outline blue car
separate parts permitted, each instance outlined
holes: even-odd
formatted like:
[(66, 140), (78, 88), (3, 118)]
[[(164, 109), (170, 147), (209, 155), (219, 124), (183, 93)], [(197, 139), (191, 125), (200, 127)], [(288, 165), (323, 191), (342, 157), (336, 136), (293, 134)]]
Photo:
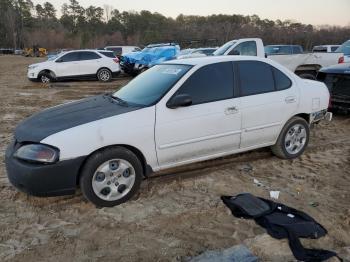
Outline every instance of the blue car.
[(120, 63), (122, 70), (126, 73), (130, 75), (135, 76), (153, 66), (161, 63), (166, 61), (176, 59), (176, 58), (180, 52), (180, 48), (179, 45), (172, 43), (168, 44), (159, 44), (149, 45), (140, 52), (133, 52), (125, 55), (121, 57), (121, 61)]

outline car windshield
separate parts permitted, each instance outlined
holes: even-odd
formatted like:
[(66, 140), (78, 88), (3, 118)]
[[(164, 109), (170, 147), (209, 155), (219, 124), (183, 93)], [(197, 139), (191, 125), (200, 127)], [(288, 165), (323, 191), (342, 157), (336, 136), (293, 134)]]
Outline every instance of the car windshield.
[(230, 41), (232, 42), (229, 42), (225, 44), (218, 49), (212, 54), (215, 56), (225, 55), (223, 54), (228, 50), (237, 42), (234, 41)]
[(335, 52), (345, 53), (343, 54), (345, 55), (350, 55), (350, 40), (347, 41), (340, 46)]
[(191, 66), (189, 65), (161, 64), (163, 65), (157, 65), (151, 68), (129, 82), (129, 83), (113, 94), (113, 96), (126, 102), (127, 103), (140, 105), (145, 106), (149, 106), (154, 104), (160, 100), (172, 87), (175, 83), (179, 80), (190, 70)]

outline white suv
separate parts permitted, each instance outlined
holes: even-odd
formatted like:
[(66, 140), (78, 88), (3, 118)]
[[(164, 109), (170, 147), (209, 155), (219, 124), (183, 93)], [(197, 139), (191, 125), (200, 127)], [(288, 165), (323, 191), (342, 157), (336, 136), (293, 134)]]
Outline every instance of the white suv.
[(93, 78), (105, 82), (109, 81), (120, 73), (119, 59), (114, 56), (113, 52), (96, 50), (76, 50), (59, 54), (56, 58), (41, 63), (33, 64), (28, 67), (28, 73), (27, 75), (30, 80), (36, 81), (40, 81), (44, 83), (48, 83), (52, 81)]
[(327, 112), (329, 100), (329, 91), (323, 83), (309, 80), (303, 80), (282, 66), (268, 59), (243, 56), (219, 56), (202, 58), (175, 60), (154, 66), (137, 77), (113, 94), (105, 94), (47, 109), (29, 118), (16, 127), (13, 143), (7, 148), (5, 160), (8, 176), (11, 183), (24, 192), (39, 196), (50, 196), (72, 194), (79, 184), (85, 197), (98, 206), (112, 206), (123, 203), (132, 197), (139, 189), (141, 181), (152, 172), (259, 148), (271, 146), (273, 153), (281, 158), (290, 159), (300, 156), (307, 146), (310, 134), (309, 129), (310, 125), (332, 115)]

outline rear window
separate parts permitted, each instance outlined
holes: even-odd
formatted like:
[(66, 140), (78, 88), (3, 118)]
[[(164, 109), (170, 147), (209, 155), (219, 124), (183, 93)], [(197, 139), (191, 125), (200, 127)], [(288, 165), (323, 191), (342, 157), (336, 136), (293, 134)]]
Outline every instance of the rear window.
[(99, 51), (99, 53), (107, 57), (112, 58), (116, 58), (116, 57), (113, 52), (109, 52)]
[(291, 80), (283, 73), (281, 71), (274, 67), (272, 67), (274, 77), (275, 81), (275, 84), (276, 90), (280, 91), (283, 90), (290, 88), (292, 84)]
[(97, 54), (95, 52), (91, 52), (83, 51), (84, 52), (79, 52), (79, 55), (80, 59), (78, 59), (82, 61), (85, 60), (91, 60), (100, 59), (101, 57)]

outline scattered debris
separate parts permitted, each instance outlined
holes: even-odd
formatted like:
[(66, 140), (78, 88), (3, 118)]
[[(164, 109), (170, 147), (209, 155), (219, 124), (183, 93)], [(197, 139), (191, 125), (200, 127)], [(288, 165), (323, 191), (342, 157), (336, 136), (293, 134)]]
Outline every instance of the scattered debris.
[(257, 262), (258, 258), (252, 254), (248, 248), (246, 246), (242, 245), (238, 245), (221, 251), (207, 251), (196, 257), (190, 260), (190, 262), (210, 262), (214, 261), (227, 262)]
[(253, 180), (254, 184), (255, 184), (259, 187), (265, 186), (260, 182), (260, 181), (254, 178)]
[(246, 172), (250, 172), (254, 170), (254, 169), (252, 165), (248, 163), (249, 164), (245, 164), (241, 166), (239, 170), (242, 171)]
[(270, 191), (270, 198), (275, 199), (277, 200), (279, 197), (280, 191)]
[(318, 207), (319, 205), (319, 203), (317, 202), (310, 202), (309, 205), (313, 207)]

